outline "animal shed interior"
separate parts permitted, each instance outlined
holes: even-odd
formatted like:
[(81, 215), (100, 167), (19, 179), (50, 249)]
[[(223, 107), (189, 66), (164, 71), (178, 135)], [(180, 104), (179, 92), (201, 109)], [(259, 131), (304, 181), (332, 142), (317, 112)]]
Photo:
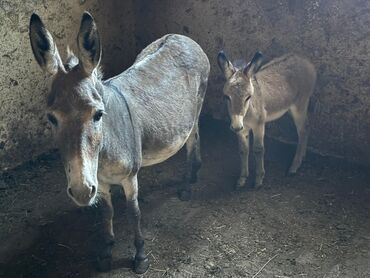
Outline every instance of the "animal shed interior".
[(370, 277), (370, 241), (368, 156), (369, 104), (367, 79), (370, 69), (367, 65), (369, 45), (364, 24), (369, 16), (368, 1), (288, 1), (277, 4), (273, 1), (151, 1), (109, 1), (107, 5), (97, 1), (82, 1), (74, 3), (25, 3), (20, 1), (2, 2), (1, 35), (12, 34), (2, 45), (4, 54), (0, 60), (2, 68), (10, 69), (1, 78), (1, 100), (0, 153), (1, 166), (4, 170), (0, 182), (0, 198), (1, 238), (6, 239), (0, 247), (0, 276), (11, 277), (128, 277), (136, 277), (129, 269), (133, 234), (128, 224), (122, 192), (117, 188), (114, 199), (116, 214), (114, 219), (116, 239), (113, 268), (109, 274), (95, 273), (92, 252), (99, 223), (98, 208), (79, 209), (67, 198), (65, 174), (58, 155), (53, 152), (26, 163), (34, 156), (50, 151), (50, 131), (43, 115), (46, 84), (44, 76), (33, 59), (26, 30), (31, 12), (38, 11), (54, 34), (60, 50), (75, 37), (82, 11), (88, 9), (96, 18), (103, 40), (103, 66), (108, 77), (130, 66), (139, 50), (165, 33), (182, 33), (196, 40), (203, 48), (212, 63), (204, 113), (224, 120), (226, 114), (221, 99), (224, 80), (216, 63), (217, 52), (223, 47), (233, 58), (250, 57), (259, 48), (269, 59), (291, 51), (307, 56), (317, 66), (318, 82), (309, 111), (313, 124), (308, 146), (316, 153), (333, 155), (340, 158), (332, 158), (310, 153), (296, 177), (286, 178), (284, 174), (295, 148), (275, 140), (295, 142), (295, 131), (289, 116), (270, 124), (268, 130), (266, 158), (266, 177), (263, 189), (234, 192), (233, 188), (239, 172), (237, 141), (225, 123), (204, 118), (201, 124), (203, 166), (190, 203), (177, 200), (175, 187), (185, 168), (185, 153), (181, 152), (163, 164), (140, 170), (140, 204), (142, 211), (144, 232), (151, 266), (146, 277)]

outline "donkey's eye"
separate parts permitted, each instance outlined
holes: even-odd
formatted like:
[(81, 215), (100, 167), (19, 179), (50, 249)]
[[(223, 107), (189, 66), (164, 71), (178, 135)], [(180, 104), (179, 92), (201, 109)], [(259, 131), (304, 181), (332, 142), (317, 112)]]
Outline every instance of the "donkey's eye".
[(58, 122), (55, 116), (50, 113), (47, 113), (47, 117), (48, 121), (54, 126), (57, 126), (58, 124)]
[(104, 113), (102, 110), (100, 110), (96, 112), (93, 118), (95, 122), (98, 122), (102, 117)]
[(225, 101), (230, 101), (231, 100), (230, 96), (226, 95), (224, 95), (223, 98)]
[(248, 96), (247, 97), (245, 100), (246, 103), (251, 97), (250, 95)]

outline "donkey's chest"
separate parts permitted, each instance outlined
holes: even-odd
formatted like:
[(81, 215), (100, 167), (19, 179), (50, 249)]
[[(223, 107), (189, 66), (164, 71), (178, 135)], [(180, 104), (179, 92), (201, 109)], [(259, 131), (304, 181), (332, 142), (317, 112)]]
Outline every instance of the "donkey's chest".
[(103, 159), (99, 161), (98, 176), (99, 183), (110, 184), (121, 184), (122, 180), (129, 174), (130, 170), (129, 171), (130, 168), (127, 161), (121, 160), (109, 160)]

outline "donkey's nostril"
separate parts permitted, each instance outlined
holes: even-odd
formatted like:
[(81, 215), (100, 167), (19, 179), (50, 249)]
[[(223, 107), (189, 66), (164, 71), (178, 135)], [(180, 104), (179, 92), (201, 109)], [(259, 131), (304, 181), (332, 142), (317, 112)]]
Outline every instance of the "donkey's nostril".
[(73, 195), (71, 187), (69, 187), (68, 190), (69, 195), (73, 197)]
[(94, 186), (91, 186), (91, 190), (90, 197), (94, 196), (96, 192), (96, 186), (92, 185)]

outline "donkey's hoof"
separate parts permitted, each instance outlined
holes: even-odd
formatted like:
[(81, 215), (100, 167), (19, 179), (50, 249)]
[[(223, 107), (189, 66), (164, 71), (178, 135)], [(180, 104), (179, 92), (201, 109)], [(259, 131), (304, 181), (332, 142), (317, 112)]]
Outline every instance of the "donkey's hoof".
[(112, 257), (110, 256), (108, 257), (98, 257), (96, 263), (96, 270), (100, 272), (107, 272), (111, 270), (112, 266)]
[(297, 175), (297, 172), (296, 171), (292, 171), (290, 170), (286, 172), (286, 176), (289, 177), (293, 177)]
[(261, 189), (263, 185), (263, 180), (256, 180), (254, 184), (254, 189), (257, 190)]
[(182, 201), (190, 201), (191, 197), (191, 191), (189, 190), (179, 190), (178, 193), (178, 198)]
[(235, 187), (235, 191), (242, 191), (247, 190), (247, 187), (245, 183), (243, 184), (236, 183)]
[(235, 189), (238, 190), (242, 190), (246, 188), (246, 186), (247, 178), (243, 177), (239, 178), (235, 186)]
[(235, 187), (235, 191), (239, 192), (243, 191), (247, 191), (247, 186), (243, 185), (243, 186), (236, 185)]
[(142, 258), (144, 259), (135, 257), (133, 264), (133, 271), (137, 274), (143, 274), (148, 270), (150, 263), (148, 257)]

